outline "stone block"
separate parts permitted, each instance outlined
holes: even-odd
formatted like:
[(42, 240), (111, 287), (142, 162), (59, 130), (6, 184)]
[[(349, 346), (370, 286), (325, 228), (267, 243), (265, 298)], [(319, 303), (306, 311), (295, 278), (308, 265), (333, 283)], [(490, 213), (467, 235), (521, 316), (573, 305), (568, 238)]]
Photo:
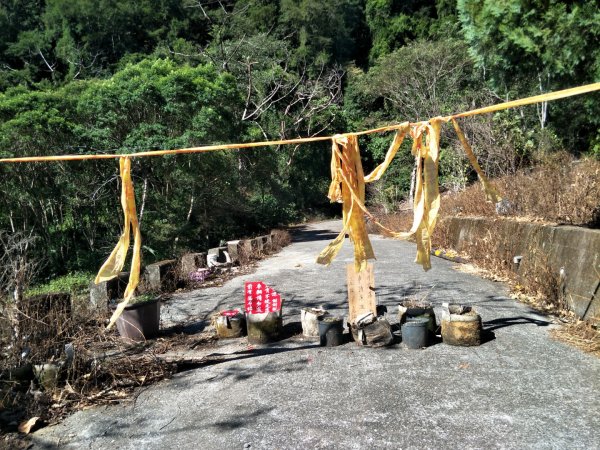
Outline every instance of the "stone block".
[(93, 280), (89, 283), (90, 297), (90, 304), (96, 308), (106, 308), (111, 300), (114, 299), (122, 298), (129, 279), (129, 272), (121, 272), (118, 277), (116, 277), (110, 280), (95, 284)]
[(263, 240), (260, 238), (255, 238), (251, 240), (252, 254), (255, 256), (263, 253)]
[(144, 287), (149, 290), (154, 291), (164, 291), (174, 287), (176, 282), (176, 274), (177, 260), (164, 260), (159, 262), (146, 266), (144, 273)]
[(244, 252), (242, 244), (243, 241), (239, 240), (232, 241), (227, 241), (227, 250), (230, 256), (232, 263), (240, 263), (244, 256), (243, 253)]
[(199, 268), (207, 268), (207, 255), (204, 251), (200, 253), (192, 253), (184, 254), (181, 258), (180, 262), (181, 274), (181, 279), (188, 280), (190, 273), (195, 272)]
[(211, 259), (208, 257), (211, 255), (217, 255), (217, 262), (220, 263), (224, 263), (229, 262), (226, 253), (228, 249), (227, 245), (222, 247), (218, 247), (209, 249), (208, 252), (207, 259)]
[(251, 240), (236, 240), (227, 242), (227, 251), (229, 254), (232, 263), (236, 264), (245, 264), (252, 258), (253, 252)]
[(272, 236), (273, 235), (269, 234), (268, 235), (260, 236), (258, 239), (262, 240), (263, 252), (268, 252), (272, 251), (273, 246), (272, 245)]

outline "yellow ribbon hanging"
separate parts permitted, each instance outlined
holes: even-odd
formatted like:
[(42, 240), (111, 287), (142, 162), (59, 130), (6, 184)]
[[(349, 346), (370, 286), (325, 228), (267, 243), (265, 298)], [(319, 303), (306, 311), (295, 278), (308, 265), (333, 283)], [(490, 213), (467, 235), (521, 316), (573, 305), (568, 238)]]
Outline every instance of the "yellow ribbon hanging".
[(471, 164), (475, 170), (482, 185), (486, 196), (486, 200), (497, 204), (502, 199), (493, 184), (488, 179), (483, 172), (472, 150), (456, 120), (452, 118), (452, 123), (459, 139)]
[(124, 266), (130, 242), (130, 233), (132, 228), (134, 235), (134, 240), (132, 261), (128, 284), (124, 293), (124, 299), (118, 306), (111, 317), (107, 330), (112, 327), (125, 308), (129, 303), (139, 282), (140, 267), (141, 263), (141, 235), (138, 222), (136, 209), (134, 189), (131, 177), (131, 160), (127, 157), (121, 157), (119, 161), (120, 165), (120, 177), (122, 182), (121, 203), (124, 214), (124, 227), (123, 232), (117, 244), (106, 261), (100, 269), (96, 277), (95, 282), (97, 284), (117, 277), (122, 270)]
[[(354, 243), (355, 267), (358, 272), (365, 268), (367, 259), (374, 259), (374, 253), (367, 233), (364, 215), (368, 216), (375, 224), (397, 239), (408, 239), (414, 236), (417, 244), (417, 256), (415, 262), (423, 266), (424, 270), (430, 270), (431, 237), (435, 227), (440, 204), (438, 176), (439, 162), (439, 143), (442, 119), (435, 118), (427, 122), (412, 125), (405, 123), (398, 129), (384, 160), (372, 173), (365, 177), (363, 174), (359, 148), (356, 135), (338, 136), (333, 137), (331, 166), (332, 178), (328, 196), (332, 202), (343, 202), (343, 228), (339, 235), (320, 254), (317, 259), (317, 263), (329, 265), (341, 248), (346, 232)], [(380, 179), (397, 152), (406, 134), (409, 130), (413, 141), (412, 153), (418, 158), (415, 193), (413, 226), (409, 232), (395, 232), (379, 223), (365, 206), (365, 181), (371, 182)], [(339, 146), (344, 148), (343, 152), (339, 151)]]
[[(328, 196), (331, 202), (342, 202), (343, 223), (342, 232), (317, 256), (317, 263), (329, 265), (341, 249), (346, 233), (348, 233), (354, 246), (355, 271), (360, 271), (366, 268), (367, 260), (375, 258), (373, 250), (369, 239), (363, 214), (361, 210), (364, 209), (365, 193), (365, 179), (356, 135), (337, 135), (332, 138), (332, 158), (331, 163), (332, 181), (330, 185)], [(344, 148), (341, 152), (339, 147)], [(362, 207), (356, 208), (357, 204)]]

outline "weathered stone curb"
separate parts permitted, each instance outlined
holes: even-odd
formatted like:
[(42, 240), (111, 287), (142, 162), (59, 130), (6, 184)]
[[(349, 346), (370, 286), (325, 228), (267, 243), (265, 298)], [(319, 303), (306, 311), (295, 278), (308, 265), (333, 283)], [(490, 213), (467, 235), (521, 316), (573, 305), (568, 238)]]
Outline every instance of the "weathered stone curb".
[[(244, 265), (252, 259), (258, 260), (274, 250), (273, 245), (273, 234), (277, 230), (272, 230), (269, 234), (250, 239), (245, 239), (229, 241), (225, 246), (212, 248), (205, 252), (186, 253), (178, 259), (166, 260), (154, 263), (143, 268), (140, 288), (152, 291), (172, 291), (178, 281), (188, 282), (190, 274), (200, 268), (206, 268), (209, 255), (217, 255), (217, 263), (230, 265)], [(95, 307), (102, 308), (106, 307), (112, 299), (121, 298), (125, 290), (129, 276), (129, 272), (122, 272), (119, 277), (96, 285), (92, 280), (89, 285), (90, 295), (90, 304)]]

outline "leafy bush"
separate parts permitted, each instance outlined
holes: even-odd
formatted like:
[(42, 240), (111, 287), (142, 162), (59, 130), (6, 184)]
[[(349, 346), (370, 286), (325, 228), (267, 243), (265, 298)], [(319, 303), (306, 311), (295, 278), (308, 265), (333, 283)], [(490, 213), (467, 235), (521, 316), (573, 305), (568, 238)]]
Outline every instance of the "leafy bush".
[(46, 283), (37, 285), (32, 287), (26, 291), (26, 296), (30, 296), (54, 293), (70, 293), (73, 295), (80, 295), (87, 292), (89, 284), (94, 278), (95, 274), (88, 272), (74, 272), (66, 275), (55, 278)]

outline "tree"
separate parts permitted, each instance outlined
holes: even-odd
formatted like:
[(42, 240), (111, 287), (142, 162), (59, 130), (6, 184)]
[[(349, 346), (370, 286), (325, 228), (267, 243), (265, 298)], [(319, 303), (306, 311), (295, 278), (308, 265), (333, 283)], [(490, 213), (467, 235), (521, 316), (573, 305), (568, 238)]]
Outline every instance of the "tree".
[[(569, 2), (554, 0), (510, 0), (502, 2), (492, 1), (458, 0), (458, 9), (464, 35), (469, 45), (470, 52), (476, 63), (484, 72), (492, 87), (502, 95), (511, 91), (518, 95), (527, 95), (575, 86), (600, 80), (600, 12), (596, 0), (580, 0)], [(590, 134), (598, 129), (598, 105), (589, 104), (584, 98), (565, 102), (560, 106), (561, 116), (555, 122), (555, 128), (561, 135), (569, 138), (571, 145), (589, 145)], [(547, 103), (538, 107), (538, 118), (541, 129), (545, 127), (550, 117)], [(564, 115), (565, 104), (572, 105), (572, 114)]]
[(412, 0), (408, 1), (402, 0), (367, 0), (365, 10), (366, 18), (372, 37), (372, 45), (370, 51), (370, 59), (373, 64), (377, 59), (417, 39), (433, 39), (452, 35), (455, 27), (456, 15), (454, 4), (447, 0)]
[(332, 0), (325, 2), (314, 0), (281, 0), (279, 21), (280, 25), (279, 34), (289, 39), (295, 48), (295, 57), (299, 63), (306, 61), (310, 64), (315, 61), (318, 68), (322, 63), (335, 62), (344, 62), (350, 59), (354, 53), (356, 42), (354, 37), (355, 31), (361, 30), (362, 20), (361, 0)]

